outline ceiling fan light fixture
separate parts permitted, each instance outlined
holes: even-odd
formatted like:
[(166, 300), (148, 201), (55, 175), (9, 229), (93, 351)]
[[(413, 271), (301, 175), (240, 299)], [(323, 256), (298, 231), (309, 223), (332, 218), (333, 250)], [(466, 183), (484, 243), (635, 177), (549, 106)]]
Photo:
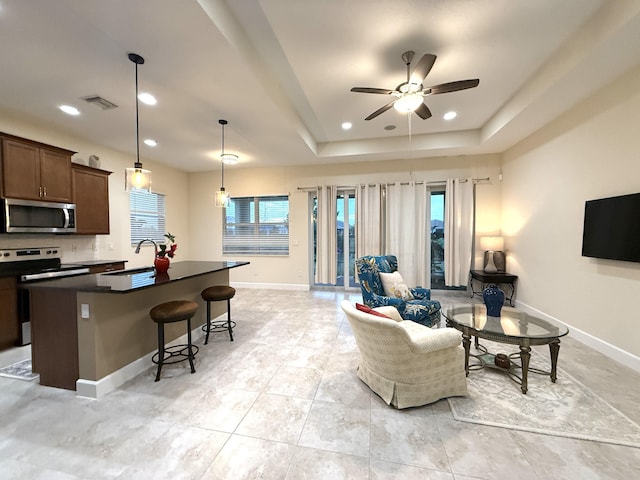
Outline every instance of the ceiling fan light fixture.
[(407, 93), (398, 98), (393, 105), (395, 110), (402, 113), (407, 113), (415, 111), (423, 102), (423, 98), (420, 94), (416, 93)]

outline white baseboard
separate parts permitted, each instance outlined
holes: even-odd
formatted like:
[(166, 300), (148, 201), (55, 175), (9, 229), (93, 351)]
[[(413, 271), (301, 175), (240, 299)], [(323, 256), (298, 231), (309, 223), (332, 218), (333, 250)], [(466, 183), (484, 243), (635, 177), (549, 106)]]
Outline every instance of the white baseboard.
[(550, 319), (565, 325), (569, 328), (571, 336), (582, 343), (633, 370), (640, 373), (640, 357), (621, 349), (590, 334), (576, 327), (551, 316), (520, 301), (516, 301), (517, 307), (544, 319)]
[[(151, 359), (156, 352), (155, 351), (126, 365), (120, 369), (104, 377), (97, 381), (81, 379), (76, 380), (76, 395), (79, 396), (97, 399), (115, 390), (128, 381), (139, 375), (155, 365)], [(192, 343), (205, 335), (200, 325), (192, 330)], [(167, 344), (167, 346), (182, 344), (186, 344), (187, 340), (187, 333)], [(226, 320), (226, 312), (213, 320), (211, 321)]]
[(310, 290), (309, 285), (305, 284), (283, 284), (243, 282), (231, 282), (230, 285), (235, 288), (260, 289), (283, 290), (289, 290), (306, 291)]

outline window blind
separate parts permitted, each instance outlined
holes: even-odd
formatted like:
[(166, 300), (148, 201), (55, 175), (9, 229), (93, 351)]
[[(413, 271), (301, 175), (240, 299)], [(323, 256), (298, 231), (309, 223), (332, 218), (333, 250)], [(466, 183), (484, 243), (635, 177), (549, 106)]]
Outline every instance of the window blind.
[(289, 255), (289, 200), (287, 195), (279, 196), (241, 197), (231, 199), (223, 220), (223, 254), (268, 255)]
[(131, 245), (137, 245), (142, 239), (151, 239), (158, 243), (165, 243), (165, 236), (166, 231), (165, 222), (165, 196), (161, 194), (151, 193), (141, 190), (130, 190), (130, 214), (131, 236)]

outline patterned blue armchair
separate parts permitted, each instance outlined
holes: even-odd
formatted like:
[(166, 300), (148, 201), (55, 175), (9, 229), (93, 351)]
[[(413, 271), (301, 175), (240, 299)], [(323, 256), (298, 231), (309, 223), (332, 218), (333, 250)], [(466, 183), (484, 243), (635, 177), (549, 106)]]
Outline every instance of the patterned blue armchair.
[(410, 320), (431, 327), (439, 322), (441, 306), (438, 301), (430, 299), (430, 290), (422, 287), (409, 288), (414, 299), (410, 300), (386, 296), (379, 273), (392, 273), (397, 271), (397, 257), (392, 255), (385, 256), (364, 256), (356, 260), (356, 267), (362, 292), (363, 302), (371, 308), (389, 305), (396, 307), (401, 316), (405, 320)]

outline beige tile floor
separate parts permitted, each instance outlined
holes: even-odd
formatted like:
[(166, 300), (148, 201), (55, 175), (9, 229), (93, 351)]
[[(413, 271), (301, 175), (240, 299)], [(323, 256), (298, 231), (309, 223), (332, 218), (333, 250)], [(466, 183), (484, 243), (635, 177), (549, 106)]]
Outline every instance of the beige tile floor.
[[(428, 406), (400, 411), (389, 408), (355, 376), (358, 353), (347, 321), (338, 306), (344, 298), (360, 302), (360, 293), (298, 292), (267, 290), (239, 290), (231, 305), (237, 324), (234, 343), (221, 333), (200, 350), (193, 376), (183, 364), (166, 369), (160, 382), (155, 384), (153, 368), (100, 400), (83, 399), (71, 392), (44, 387), (24, 381), (0, 378), (0, 478), (5, 479), (288, 479), (367, 479), (371, 480), (402, 479), (640, 479), (640, 449), (541, 435), (453, 421), (446, 400)], [(569, 338), (563, 339), (559, 362), (565, 369), (639, 424), (640, 375)], [(446, 304), (470, 301), (466, 294), (434, 291), (434, 296)], [(1, 353), (0, 364), (10, 364), (29, 354), (28, 347)]]

